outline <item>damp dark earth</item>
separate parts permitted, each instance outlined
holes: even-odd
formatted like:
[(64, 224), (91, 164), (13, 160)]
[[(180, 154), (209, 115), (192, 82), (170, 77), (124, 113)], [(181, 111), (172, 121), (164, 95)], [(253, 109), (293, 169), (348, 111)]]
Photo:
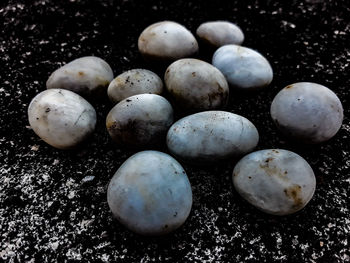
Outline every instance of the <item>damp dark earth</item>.
[[(261, 1), (159, 1), (113, 1), (45, 0), (31, 1), (3, 0), (0, 4), (0, 58), (1, 62), (0, 84), (0, 262), (9, 262), (219, 262), (350, 262), (350, 204), (349, 200), (350, 182), (350, 125), (349, 121), (350, 55), (350, 5), (347, 0)], [(231, 177), (233, 168), (237, 160), (208, 166), (195, 166), (190, 163), (182, 163), (191, 182), (193, 193), (193, 206), (189, 217), (183, 226), (173, 233), (162, 237), (143, 237), (129, 231), (112, 218), (106, 199), (107, 185), (118, 168), (134, 152), (115, 146), (105, 127), (105, 119), (112, 105), (107, 99), (93, 102), (98, 116), (96, 132), (81, 147), (73, 151), (62, 151), (49, 146), (33, 133), (28, 123), (27, 108), (32, 98), (46, 88), (45, 83), (54, 70), (78, 57), (92, 55), (104, 58), (111, 66), (115, 76), (129, 69), (144, 68), (157, 72), (163, 79), (165, 68), (144, 61), (137, 48), (137, 40), (142, 30), (151, 24), (163, 20), (177, 21), (194, 32), (202, 22), (217, 20), (227, 20), (239, 25), (245, 34), (244, 46), (257, 50), (269, 60), (274, 71), (274, 78), (269, 87), (259, 91), (248, 93), (231, 92), (227, 110), (245, 117), (254, 123), (261, 135), (257, 149), (281, 148), (295, 152), (307, 160), (316, 174), (316, 189), (314, 197), (306, 207), (296, 214), (280, 217), (264, 214), (244, 201), (233, 188)], [(316, 82), (333, 90), (343, 103), (345, 116), (342, 127), (335, 137), (321, 144), (308, 146), (291, 142), (276, 130), (269, 113), (270, 104), (278, 91), (290, 84), (302, 81)], [(208, 51), (200, 52), (197, 57), (210, 63), (212, 54)], [(167, 152), (165, 145), (155, 145), (158, 149)]]

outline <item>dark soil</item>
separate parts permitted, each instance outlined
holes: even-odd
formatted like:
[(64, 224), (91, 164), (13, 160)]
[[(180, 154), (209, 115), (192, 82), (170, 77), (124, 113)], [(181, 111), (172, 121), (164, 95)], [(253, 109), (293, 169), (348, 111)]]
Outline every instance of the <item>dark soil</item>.
[[(3, 0), (0, 4), (0, 58), (1, 62), (0, 81), (0, 130), (0, 261), (11, 262), (146, 262), (150, 261), (193, 262), (350, 262), (350, 209), (349, 205), (350, 129), (348, 108), (350, 81), (349, 75), (350, 55), (350, 5), (348, 0), (260, 1), (197, 1), (128, 1), (30, 0), (12, 1)], [(244, 30), (246, 39), (244, 45), (258, 50), (268, 58), (274, 70), (274, 81), (266, 90), (249, 94), (231, 93), (229, 111), (245, 116), (256, 125), (260, 133), (258, 149), (271, 148), (282, 148), (294, 151), (304, 157), (313, 168), (317, 179), (317, 187), (314, 197), (307, 207), (295, 215), (279, 217), (263, 214), (242, 200), (233, 189), (230, 177), (235, 162), (202, 168), (184, 164), (193, 188), (194, 202), (192, 211), (185, 225), (172, 234), (157, 238), (145, 238), (132, 233), (113, 220), (106, 201), (106, 189), (109, 181), (121, 163), (130, 156), (131, 152), (115, 147), (107, 133), (104, 122), (111, 105), (107, 101), (94, 102), (98, 115), (98, 125), (94, 136), (80, 149), (68, 152), (55, 149), (44, 143), (28, 126), (27, 107), (34, 96), (45, 89), (45, 81), (55, 69), (80, 56), (93, 55), (103, 58), (112, 66), (115, 75), (129, 69), (141, 67), (156, 70), (162, 77), (164, 69), (156, 69), (144, 61), (137, 50), (137, 39), (144, 27), (161, 20), (174, 20), (194, 31), (203, 22), (216, 19), (234, 21)], [(270, 103), (277, 92), (287, 85), (299, 81), (313, 81), (331, 88), (343, 102), (345, 117), (342, 128), (333, 139), (320, 145), (305, 146), (289, 142), (276, 130), (269, 116)], [(200, 53), (199, 58), (208, 59), (211, 55)]]

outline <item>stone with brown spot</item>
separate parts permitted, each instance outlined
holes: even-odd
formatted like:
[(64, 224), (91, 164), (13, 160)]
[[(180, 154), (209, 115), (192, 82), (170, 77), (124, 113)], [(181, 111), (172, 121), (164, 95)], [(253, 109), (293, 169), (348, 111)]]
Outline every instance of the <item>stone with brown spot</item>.
[(113, 73), (111, 67), (103, 59), (92, 56), (77, 58), (63, 66), (52, 73), (46, 83), (47, 89), (66, 89), (74, 92), (88, 99), (94, 99), (97, 97), (101, 97), (106, 96), (106, 90), (109, 84), (113, 79)]
[(165, 74), (164, 81), (165, 79), (166, 88), (171, 97), (173, 103), (179, 110), (187, 112), (194, 112), (217, 109), (223, 109), (227, 104), (229, 96), (229, 88), (226, 79), (220, 71), (208, 63), (197, 59), (182, 59), (177, 61), (176, 61), (169, 66)]
[[(238, 193), (247, 201), (261, 210), (267, 213), (277, 215), (285, 215), (295, 213), (304, 207), (311, 199), (315, 190), (316, 182), (314, 174), (309, 164), (300, 156), (290, 151), (279, 149), (271, 149), (258, 151), (247, 155), (238, 162), (234, 169), (232, 178), (234, 186)], [(239, 172), (239, 176), (235, 175)]]
[(164, 140), (168, 129), (173, 122), (173, 110), (169, 102), (164, 98), (155, 94), (141, 94), (139, 95), (131, 96), (115, 105), (108, 114), (106, 120), (106, 125), (108, 132), (113, 140), (119, 145), (131, 148), (159, 147)]
[(138, 41), (138, 46), (139, 50), (145, 59), (147, 60), (159, 62), (169, 62), (185, 57), (191, 56), (198, 52), (198, 44), (195, 38), (190, 31), (189, 31), (183, 26), (175, 22), (169, 21), (163, 21), (151, 25), (144, 30), (141, 34)]
[(115, 78), (109, 85), (107, 92), (109, 98), (113, 103), (117, 103), (126, 98), (132, 96), (140, 94), (156, 94), (160, 95), (163, 91), (163, 83), (159, 76), (151, 71), (144, 69), (133, 69), (122, 73)]
[(33, 99), (28, 108), (28, 114), (29, 122), (34, 132), (47, 143), (56, 148), (61, 149), (69, 149), (77, 146), (93, 133), (96, 123), (96, 113), (92, 105), (79, 95), (68, 90), (50, 89), (40, 93)]

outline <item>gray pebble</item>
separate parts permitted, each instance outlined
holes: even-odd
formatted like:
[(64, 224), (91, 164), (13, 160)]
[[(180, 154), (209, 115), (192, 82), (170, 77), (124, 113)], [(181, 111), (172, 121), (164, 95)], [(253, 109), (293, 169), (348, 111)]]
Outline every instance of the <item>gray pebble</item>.
[(155, 147), (164, 142), (167, 130), (173, 122), (173, 109), (169, 102), (164, 98), (155, 94), (141, 94), (126, 98), (113, 107), (107, 116), (106, 123), (107, 129), (111, 137), (117, 144), (132, 148)]
[(156, 94), (160, 95), (163, 90), (163, 84), (162, 80), (158, 76), (158, 75), (148, 70), (144, 69), (132, 69), (121, 74), (114, 79), (110, 84), (107, 91), (109, 99), (113, 102), (116, 103), (128, 97), (135, 95), (148, 93), (151, 94)]
[(187, 116), (174, 123), (170, 128), (167, 135), (167, 145), (170, 152), (176, 156), (184, 160), (200, 163), (213, 162), (245, 154), (253, 150), (257, 145), (259, 138), (258, 132), (254, 125), (247, 119), (241, 116), (229, 112), (219, 111), (206, 111)]
[(195, 38), (192, 33), (183, 26), (175, 22), (169, 21), (163, 21), (151, 25), (144, 30), (141, 34), (138, 40), (138, 46), (139, 50), (144, 57), (149, 60), (156, 61), (173, 61), (185, 57), (191, 56), (198, 52), (198, 44)]
[(181, 226), (185, 221), (189, 215), (192, 204), (192, 192), (190, 183), (184, 170), (180, 164), (170, 156), (164, 153), (155, 151), (144, 151), (136, 154), (127, 159), (117, 171), (111, 180), (108, 187), (107, 194), (107, 198), (108, 204), (114, 216), (121, 223), (134, 232), (144, 235), (162, 235), (173, 231)]
[(324, 86), (315, 83), (305, 82), (301, 82), (287, 86), (278, 93), (271, 104), (271, 116), (278, 129), (287, 136), (305, 143), (320, 143), (330, 139), (337, 133), (341, 126), (343, 119), (343, 108), (341, 102), (334, 92)]
[(109, 65), (102, 59), (94, 56), (89, 56), (76, 59), (70, 62), (53, 72), (50, 76), (46, 84), (47, 89), (66, 89), (74, 92), (86, 98), (100, 97), (105, 96), (106, 90), (109, 84), (113, 79), (113, 72)]
[(67, 149), (74, 148), (92, 134), (95, 128), (96, 122), (96, 113), (92, 105), (83, 98), (77, 94), (68, 90), (58, 89), (50, 89), (39, 93), (31, 102), (28, 109), (28, 115), (30, 126), (37, 135), (47, 143), (54, 147), (61, 149)]
[(221, 109), (225, 107), (227, 103), (229, 95), (229, 88), (225, 78), (221, 72), (210, 64), (197, 59), (192, 59), (180, 59), (171, 64), (166, 71), (164, 79), (166, 88), (177, 107), (182, 110), (192, 112), (215, 109)]
[(286, 215), (294, 213), (305, 207), (312, 197), (314, 193), (316, 185), (316, 180), (312, 169), (308, 163), (300, 156), (290, 151), (279, 149), (268, 149), (254, 152), (247, 155), (240, 160), (235, 167), (232, 175), (234, 187), (241, 196), (247, 201), (262, 211), (274, 215)]
[(241, 45), (244, 40), (244, 35), (241, 29), (236, 25), (230, 22), (224, 21), (213, 21), (211, 22), (207, 22), (200, 25), (197, 29), (196, 33), (199, 38), (205, 43), (209, 44), (211, 46), (218, 48), (225, 45), (232, 44)]
[(249, 48), (236, 45), (226, 45), (221, 47), (214, 53), (212, 63), (216, 67), (224, 74), (230, 86), (245, 90), (252, 90), (262, 88), (268, 86), (271, 82), (273, 78), (273, 71), (267, 59), (257, 52)]

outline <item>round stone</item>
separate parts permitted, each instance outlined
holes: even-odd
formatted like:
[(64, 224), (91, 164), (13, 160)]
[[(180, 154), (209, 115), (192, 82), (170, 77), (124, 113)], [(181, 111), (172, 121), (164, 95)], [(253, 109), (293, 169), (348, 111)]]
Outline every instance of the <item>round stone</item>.
[(312, 197), (314, 193), (316, 185), (316, 180), (312, 169), (308, 163), (300, 156), (290, 151), (279, 149), (269, 149), (254, 152), (247, 155), (238, 162), (233, 171), (233, 184), (238, 193), (248, 202), (264, 212), (275, 215), (286, 215), (294, 213), (305, 207)]
[(54, 147), (61, 149), (68, 149), (73, 148), (82, 142), (93, 133), (96, 123), (96, 113), (92, 105), (83, 98), (77, 94), (68, 90), (58, 89), (50, 89), (42, 92), (35, 96), (31, 102), (28, 109), (28, 118), (31, 127), (36, 134), (47, 143)]
[(195, 38), (192, 33), (183, 26), (175, 22), (169, 21), (163, 21), (151, 25), (144, 30), (141, 34), (138, 40), (138, 46), (139, 50), (144, 57), (149, 60), (156, 61), (166, 61), (164, 62), (173, 61), (185, 57), (191, 56), (198, 52), (198, 44)]
[(159, 147), (160, 145), (164, 143), (167, 131), (173, 122), (173, 109), (169, 102), (164, 98), (155, 94), (141, 94), (126, 98), (113, 107), (106, 118), (106, 126), (109, 133), (112, 138), (117, 144), (131, 148)]
[(302, 142), (314, 144), (326, 141), (333, 137), (341, 127), (343, 119), (343, 108), (339, 99), (335, 93), (326, 87), (315, 83), (305, 82), (301, 82), (287, 86), (278, 93), (271, 104), (271, 116), (278, 129), (288, 137)]
[(192, 193), (191, 186), (185, 171), (181, 165), (174, 159), (170, 156), (164, 153), (155, 151), (144, 151), (136, 154), (127, 159), (114, 175), (109, 184), (107, 192), (107, 198), (108, 204), (115, 218), (129, 229), (137, 233), (144, 235), (162, 235), (173, 231), (181, 226), (185, 221), (189, 215), (192, 204)]
[(111, 68), (107, 63), (107, 62), (100, 58), (92, 56), (77, 58), (63, 66), (52, 73), (47, 81), (46, 85), (47, 89), (66, 89), (74, 92), (86, 98), (92, 99), (96, 97), (100, 97), (105, 96), (106, 90), (109, 84), (113, 79), (113, 72)]
[(218, 48), (225, 45), (232, 44), (241, 45), (244, 40), (244, 35), (241, 29), (236, 25), (230, 22), (226, 21), (214, 21), (210, 22), (207, 22), (200, 25), (197, 29), (196, 33), (199, 38), (205, 43), (213, 47)]
[(223, 73), (231, 87), (246, 90), (252, 90), (262, 88), (268, 86), (271, 82), (273, 78), (273, 71), (267, 59), (257, 52), (249, 48), (236, 45), (226, 45), (221, 47), (214, 53), (212, 63), (216, 67)]
[(126, 98), (134, 95), (143, 94), (156, 94), (160, 95), (163, 90), (163, 83), (157, 74), (145, 69), (132, 69), (121, 74), (114, 79), (110, 84), (107, 91), (109, 99), (113, 102), (117, 103)]
[(164, 79), (165, 80), (166, 88), (175, 106), (183, 111), (192, 112), (215, 109), (221, 109), (225, 107), (228, 101), (229, 95), (229, 87), (225, 78), (220, 71), (209, 63), (196, 59), (180, 59), (171, 64), (166, 71)]

